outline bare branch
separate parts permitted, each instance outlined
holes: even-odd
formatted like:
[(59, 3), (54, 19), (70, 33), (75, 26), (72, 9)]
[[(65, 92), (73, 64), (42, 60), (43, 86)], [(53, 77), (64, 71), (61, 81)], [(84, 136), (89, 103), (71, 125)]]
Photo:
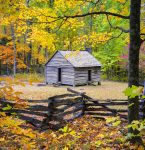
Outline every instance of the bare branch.
[(114, 29), (118, 29), (125, 33), (129, 33), (131, 31), (129, 30), (123, 29), (122, 27), (114, 26), (116, 27), (112, 26), (112, 25), (109, 19), (108, 15), (106, 15), (108, 23), (109, 23), (110, 27)]
[(62, 20), (59, 26), (56, 31), (53, 32), (55, 33), (59, 31), (59, 30), (67, 20), (67, 18), (66, 18)]
[(84, 1), (92, 4), (96, 6), (98, 5), (96, 4), (98, 4), (102, 1), (98, 0), (95, 2), (87, 0)]
[[(47, 24), (54, 23), (55, 22), (63, 19), (64, 21), (64, 18), (58, 18), (56, 19), (52, 20), (54, 21), (43, 21), (45, 22), (35, 21), (29, 20), (29, 24), (30, 23), (37, 23), (35, 24), (42, 23)], [(28, 20), (22, 19), (18, 19), (18, 21), (20, 21), (27, 22)]]
[(101, 11), (99, 12), (90, 12), (83, 14), (76, 15), (72, 16), (68, 16), (60, 17), (58, 18), (65, 18), (63, 17), (68, 18), (75, 18), (84, 17), (92, 15), (102, 15), (100, 14), (105, 15), (107, 15), (117, 17), (124, 19), (130, 19), (130, 16), (126, 16), (115, 13), (109, 12)]

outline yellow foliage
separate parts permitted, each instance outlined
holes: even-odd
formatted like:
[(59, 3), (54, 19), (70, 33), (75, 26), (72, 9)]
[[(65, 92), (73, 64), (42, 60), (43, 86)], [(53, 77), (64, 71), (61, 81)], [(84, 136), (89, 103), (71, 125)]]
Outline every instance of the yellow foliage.
[(55, 49), (54, 45), (55, 37), (53, 34), (50, 34), (46, 32), (35, 27), (33, 29), (32, 27), (32, 32), (31, 33), (29, 41), (30, 39), (33, 43), (34, 40), (37, 44), (38, 42), (40, 46), (41, 44), (44, 48), (45, 47), (47, 46), (49, 49), (54, 50)]
[(130, 8), (126, 7), (122, 10), (121, 14), (124, 15), (129, 15), (129, 9)]
[(125, 0), (114, 0), (121, 3), (125, 3), (127, 1)]

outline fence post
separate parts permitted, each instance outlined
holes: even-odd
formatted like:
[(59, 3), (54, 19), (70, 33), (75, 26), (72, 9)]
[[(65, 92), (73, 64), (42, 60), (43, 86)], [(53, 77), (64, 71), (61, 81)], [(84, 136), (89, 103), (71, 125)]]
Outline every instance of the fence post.
[[(140, 100), (140, 106), (139, 104), (140, 108), (139, 117), (141, 119), (145, 119), (145, 98)], [(144, 80), (144, 85), (143, 96), (145, 96), (145, 82)]]
[(82, 96), (82, 105), (83, 103), (82, 115), (84, 115), (85, 114), (86, 106), (85, 98)]
[(50, 121), (52, 120), (53, 107), (53, 99), (51, 97), (48, 102), (48, 119), (47, 117), (48, 121)]
[(144, 82), (144, 86), (143, 95), (145, 95), (145, 80)]

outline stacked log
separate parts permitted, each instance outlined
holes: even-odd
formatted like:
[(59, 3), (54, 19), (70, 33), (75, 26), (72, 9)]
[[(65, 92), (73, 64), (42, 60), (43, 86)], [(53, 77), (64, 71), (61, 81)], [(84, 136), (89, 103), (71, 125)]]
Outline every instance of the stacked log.
[(51, 127), (52, 125), (53, 127), (54, 128), (58, 128), (62, 127), (65, 123), (81, 116), (84, 114), (84, 108), (85, 106), (81, 96), (78, 96), (74, 94), (62, 94), (64, 95), (60, 95), (54, 96), (48, 99), (48, 112), (47, 121)]

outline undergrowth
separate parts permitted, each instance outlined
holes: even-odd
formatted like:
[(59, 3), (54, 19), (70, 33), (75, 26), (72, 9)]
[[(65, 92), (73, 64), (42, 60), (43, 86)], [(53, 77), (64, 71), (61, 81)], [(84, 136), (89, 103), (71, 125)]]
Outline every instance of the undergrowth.
[(44, 82), (45, 80), (44, 74), (32, 73), (27, 73), (29, 74), (23, 73), (21, 74), (16, 74), (16, 79), (21, 80), (19, 81), (30, 82)]

